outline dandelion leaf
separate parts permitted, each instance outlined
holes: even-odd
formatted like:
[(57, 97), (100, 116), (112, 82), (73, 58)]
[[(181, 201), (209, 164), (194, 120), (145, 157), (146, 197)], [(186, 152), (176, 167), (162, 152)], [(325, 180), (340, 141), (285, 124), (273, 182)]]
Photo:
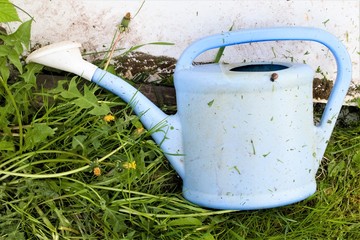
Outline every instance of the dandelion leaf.
[(13, 151), (15, 150), (14, 143), (9, 141), (2, 140), (1, 142), (0, 140), (0, 150), (3, 151)]
[(44, 123), (35, 123), (34, 126), (26, 131), (25, 139), (26, 147), (30, 148), (31, 149), (33, 148), (40, 143), (44, 142), (49, 137), (53, 136), (55, 133), (56, 129), (54, 129), (50, 127)]
[(74, 99), (73, 102), (74, 104), (82, 109), (88, 109), (90, 110), (89, 114), (96, 115), (105, 115), (109, 113), (110, 111), (109, 107), (106, 105), (100, 105), (93, 91), (91, 91), (85, 84), (84, 87), (84, 94), (81, 94), (79, 90), (77, 89), (77, 85), (74, 77), (69, 84), (69, 88), (68, 90), (61, 93), (60, 95), (65, 98), (70, 99)]
[(11, 46), (13, 46), (13, 48), (19, 56), (20, 55), (24, 52), (23, 46), (28, 49), (30, 45), (31, 28), (32, 20), (28, 20), (28, 21), (22, 23), (15, 32), (9, 35), (5, 38), (3, 39), (5, 43)]
[(36, 74), (40, 72), (42, 72), (41, 71), (43, 67), (42, 65), (34, 63), (30, 63), (26, 65), (25, 68), (27, 71), (24, 72), (21, 76), (24, 80), (26, 82), (35, 85), (36, 83)]

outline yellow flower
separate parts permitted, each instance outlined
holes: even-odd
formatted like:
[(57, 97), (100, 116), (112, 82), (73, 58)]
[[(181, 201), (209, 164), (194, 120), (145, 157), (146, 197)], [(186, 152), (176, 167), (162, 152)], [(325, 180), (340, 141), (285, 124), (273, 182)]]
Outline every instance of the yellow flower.
[(141, 128), (137, 128), (136, 131), (137, 134), (139, 135), (144, 132), (144, 128), (142, 126)]
[(104, 119), (103, 117), (104, 121), (108, 122), (115, 121), (115, 116), (114, 116), (110, 114), (109, 114), (105, 116), (104, 115)]
[(123, 164), (123, 167), (126, 169), (136, 169), (136, 162), (134, 161), (130, 162), (127, 162)]
[(101, 169), (99, 167), (95, 167), (93, 170), (94, 175), (96, 176), (100, 176), (101, 174)]

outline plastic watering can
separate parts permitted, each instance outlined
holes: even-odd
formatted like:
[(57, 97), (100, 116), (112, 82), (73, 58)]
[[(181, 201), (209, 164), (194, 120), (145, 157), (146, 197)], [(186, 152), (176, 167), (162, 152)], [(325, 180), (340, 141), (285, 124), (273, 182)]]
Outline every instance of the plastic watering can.
[[(351, 62), (346, 49), (336, 37), (320, 29), (297, 27), (278, 28), (254, 29), (224, 33), (203, 38), (190, 45), (184, 52), (177, 63), (174, 77), (178, 112), (174, 115), (166, 115), (136, 89), (121, 79), (83, 60), (79, 50), (80, 44), (69, 42), (56, 43), (37, 50), (28, 56), (27, 62), (34, 62), (77, 74), (114, 93), (131, 105), (147, 130), (156, 127), (161, 128), (151, 135), (183, 180), (183, 196), (193, 203), (209, 208), (246, 210), (268, 208), (290, 204), (307, 198), (316, 191), (315, 176), (351, 81)], [(194, 66), (193, 62), (196, 57), (207, 50), (237, 44), (281, 40), (301, 40), (318, 42), (330, 49), (336, 59), (338, 76), (319, 124), (315, 126), (313, 120), (313, 105), (312, 86), (314, 72), (307, 64), (271, 62), (232, 64), (210, 64)]]

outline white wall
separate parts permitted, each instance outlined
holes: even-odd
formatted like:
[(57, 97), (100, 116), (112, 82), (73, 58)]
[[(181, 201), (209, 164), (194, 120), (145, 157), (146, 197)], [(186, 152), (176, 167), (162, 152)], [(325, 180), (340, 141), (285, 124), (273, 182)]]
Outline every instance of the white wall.
[[(237, 0), (210, 1), (198, 0), (188, 1), (176, 0), (146, 0), (138, 15), (131, 22), (130, 29), (121, 42), (121, 46), (125, 47), (157, 41), (163, 41), (176, 43), (172, 46), (147, 46), (140, 50), (155, 55), (165, 55), (178, 58), (185, 47), (198, 38), (228, 30), (234, 24), (233, 29), (253, 28), (279, 26), (306, 26), (317, 27), (328, 31), (343, 41), (351, 56), (353, 64), (353, 81), (360, 85), (359, 68), (359, 0), (353, 0)], [(112, 40), (116, 27), (120, 22), (125, 13), (130, 12), (133, 16), (142, 4), (142, 0), (36, 0), (11, 0), (17, 5), (27, 11), (35, 20), (32, 31), (32, 43), (42, 43), (55, 42), (63, 40), (74, 40), (82, 43), (84, 48), (88, 51), (103, 50), (108, 48)], [(231, 47), (226, 49), (223, 61), (241, 62), (245, 59), (250, 60), (283, 60), (288, 61), (292, 58), (296, 61), (305, 61), (315, 69), (319, 66), (332, 80), (335, 76), (336, 67), (331, 54), (324, 47), (312, 42), (293, 42), (265, 43)], [(203, 55), (201, 60), (210, 60), (214, 58), (214, 51)], [(24, 20), (30, 18), (24, 14), (20, 14)]]

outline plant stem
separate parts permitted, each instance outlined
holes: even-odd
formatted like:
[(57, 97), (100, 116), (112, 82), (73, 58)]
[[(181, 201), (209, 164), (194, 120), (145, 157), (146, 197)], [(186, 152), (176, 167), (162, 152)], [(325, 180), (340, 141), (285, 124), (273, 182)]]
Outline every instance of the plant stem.
[(19, 127), (19, 152), (22, 153), (23, 151), (23, 143), (24, 137), (22, 124), (22, 120), (20, 112), (17, 106), (16, 102), (12, 93), (8, 87), (7, 83), (6, 83), (2, 77), (0, 77), (0, 81), (4, 88), (11, 102), (14, 107)]
[(112, 58), (113, 54), (115, 50), (116, 46), (120, 40), (121, 38), (121, 31), (120, 31), (117, 36), (117, 37), (114, 42), (112, 46), (111, 51), (108, 58), (106, 63), (104, 67), (105, 72), (108, 67)]
[[(60, 173), (48, 174), (36, 174), (18, 173), (10, 171), (6, 171), (0, 170), (0, 174), (8, 175), (11, 176), (15, 176), (31, 178), (36, 179), (56, 178), (60, 177), (65, 176), (83, 171), (89, 168), (90, 166), (90, 164), (87, 165), (76, 169)], [(129, 143), (124, 143), (124, 144), (120, 146), (108, 154), (101, 158), (102, 159), (97, 160), (99, 163), (103, 161), (111, 156), (126, 146)]]

